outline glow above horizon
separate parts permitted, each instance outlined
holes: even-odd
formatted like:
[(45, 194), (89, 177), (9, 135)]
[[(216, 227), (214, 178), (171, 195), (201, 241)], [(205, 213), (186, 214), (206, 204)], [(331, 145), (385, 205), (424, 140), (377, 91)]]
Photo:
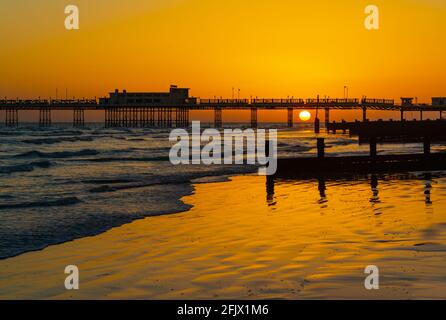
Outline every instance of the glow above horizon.
[(417, 96), (419, 101), (428, 102), (430, 97), (445, 95), (446, 43), (443, 38), (446, 30), (446, 5), (440, 2), (415, 0), (375, 1), (380, 10), (380, 31), (368, 31), (363, 27), (364, 9), (369, 2), (350, 0), (337, 4), (327, 0), (315, 0), (310, 3), (287, 0), (250, 2), (246, 0), (210, 1), (203, 2), (198, 0), (142, 1), (130, 0), (123, 4), (118, 0), (77, 1), (81, 16), (80, 31), (66, 31), (63, 27), (64, 17), (64, 4), (56, 4), (51, 0), (28, 1), (2, 1), (0, 8), (5, 14), (0, 24), (0, 35), (6, 45), (0, 53), (0, 96), (19, 97), (54, 97), (56, 87), (63, 96), (67, 87), (69, 96), (86, 97), (101, 96), (116, 88), (132, 91), (165, 91), (170, 83), (192, 88), (191, 95), (203, 97), (231, 97), (231, 88), (240, 89), (240, 97), (284, 98), (291, 96), (304, 98), (320, 96), (342, 97), (344, 86), (348, 85), (350, 97), (372, 97), (397, 99), (401, 96)]

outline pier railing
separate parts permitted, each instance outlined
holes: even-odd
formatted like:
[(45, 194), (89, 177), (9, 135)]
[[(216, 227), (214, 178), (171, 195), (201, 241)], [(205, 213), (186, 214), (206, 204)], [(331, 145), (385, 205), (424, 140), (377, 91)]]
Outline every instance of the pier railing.
[(302, 105), (306, 102), (302, 99), (297, 99), (291, 98), (293, 99), (252, 99), (251, 104), (272, 104), (283, 105), (283, 104), (287, 105), (296, 104)]
[(82, 107), (97, 106), (98, 104), (95, 99), (87, 99), (65, 100), (57, 100), (35, 99), (25, 100), (21, 99), (17, 99), (13, 100), (9, 99), (10, 100), (0, 100), (0, 106), (3, 107), (25, 108), (46, 107), (62, 106), (71, 107)]
[(49, 106), (49, 101), (47, 100), (36, 99), (28, 100), (14, 99), (16, 100), (8, 99), (3, 99), (5, 100), (0, 100), (0, 106), (10, 107), (25, 106)]
[(391, 106), (395, 105), (394, 100), (392, 99), (371, 99), (365, 98), (361, 100), (361, 104), (366, 105), (386, 105)]
[(238, 105), (249, 104), (249, 100), (247, 99), (200, 99), (199, 102), (200, 106), (201, 104), (208, 105)]
[(306, 102), (307, 104), (312, 105), (320, 104), (321, 105), (358, 105), (360, 100), (356, 99), (335, 99), (325, 98), (323, 99), (307, 99)]

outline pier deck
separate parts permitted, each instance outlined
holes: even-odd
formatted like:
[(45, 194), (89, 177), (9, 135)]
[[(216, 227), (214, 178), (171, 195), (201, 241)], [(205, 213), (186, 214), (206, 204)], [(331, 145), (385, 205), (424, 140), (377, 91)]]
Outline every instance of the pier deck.
[[(190, 100), (186, 99), (183, 103), (157, 103), (153, 102), (147, 103), (142, 102), (122, 103), (102, 103), (107, 100), (96, 99), (48, 100), (43, 99), (27, 100), (20, 99), (10, 100), (6, 99), (0, 100), (0, 111), (6, 111), (6, 126), (18, 126), (19, 118), (19, 112), (36, 110), (40, 110), (40, 125), (51, 125), (51, 111), (73, 111), (73, 125), (78, 126), (85, 124), (84, 111), (91, 110), (100, 110), (105, 112), (105, 126), (187, 126), (189, 122), (189, 112), (196, 110), (209, 110), (214, 111), (215, 117), (214, 121), (216, 128), (223, 124), (222, 112), (226, 110), (246, 110), (251, 112), (251, 127), (257, 127), (257, 114), (259, 110), (287, 110), (288, 114), (287, 120), (289, 128), (294, 124), (294, 110), (320, 110), (325, 112), (325, 123), (327, 128), (330, 123), (330, 110), (362, 110), (362, 121), (367, 122), (367, 110), (397, 111), (401, 113), (401, 118), (404, 119), (404, 112), (419, 111), (422, 119), (423, 112), (438, 111), (441, 119), (442, 112), (446, 110), (446, 105), (427, 105), (423, 104), (399, 105), (395, 104), (394, 100), (380, 99), (318, 99), (296, 99), (292, 98), (282, 99), (201, 99), (195, 98)], [(315, 121), (319, 121), (318, 115)]]

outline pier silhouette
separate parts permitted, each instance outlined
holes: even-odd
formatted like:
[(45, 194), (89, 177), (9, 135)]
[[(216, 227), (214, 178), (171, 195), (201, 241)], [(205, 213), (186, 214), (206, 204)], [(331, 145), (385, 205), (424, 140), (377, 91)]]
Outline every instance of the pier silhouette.
[[(89, 99), (64, 99), (49, 100), (41, 99), (34, 100), (16, 99), (6, 99), (0, 100), (0, 110), (6, 112), (5, 126), (17, 126), (19, 122), (19, 112), (36, 110), (40, 112), (39, 122), (41, 126), (51, 126), (51, 112), (57, 110), (73, 111), (73, 126), (78, 127), (85, 126), (85, 110), (99, 110), (105, 113), (104, 121), (106, 127), (187, 127), (189, 123), (189, 112), (195, 110), (210, 110), (214, 112), (214, 126), (218, 128), (223, 125), (223, 112), (230, 110), (249, 110), (251, 114), (250, 121), (251, 128), (257, 127), (259, 110), (287, 110), (287, 127), (292, 127), (294, 123), (294, 110), (308, 110), (325, 111), (325, 126), (332, 131), (341, 130), (346, 131), (355, 126), (351, 123), (330, 124), (330, 110), (362, 110), (362, 122), (368, 122), (367, 111), (371, 110), (392, 111), (397, 111), (401, 113), (401, 120), (404, 120), (404, 112), (420, 112), (421, 118), (424, 112), (439, 112), (439, 120), (446, 109), (446, 98), (432, 98), (432, 104), (413, 104), (412, 98), (402, 98), (401, 103), (397, 105), (394, 100), (365, 98), (359, 99), (340, 99), (324, 98), (296, 99), (292, 98), (278, 99), (202, 99), (189, 96), (188, 89), (171, 86), (170, 91), (163, 93), (133, 93), (125, 91), (121, 92), (117, 90), (109, 94), (109, 98)], [(316, 114), (315, 122), (315, 130), (318, 134), (320, 120)]]

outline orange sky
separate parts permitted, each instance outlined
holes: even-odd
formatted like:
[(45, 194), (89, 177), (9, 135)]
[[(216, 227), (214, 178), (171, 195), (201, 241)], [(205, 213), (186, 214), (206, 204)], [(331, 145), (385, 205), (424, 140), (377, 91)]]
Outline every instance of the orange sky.
[[(66, 87), (70, 96), (87, 97), (100, 96), (116, 88), (132, 91), (153, 91), (166, 90), (170, 84), (191, 87), (193, 95), (201, 97), (231, 96), (232, 87), (241, 88), (241, 97), (313, 97), (317, 95), (342, 98), (344, 84), (350, 87), (350, 96), (397, 98), (404, 96), (417, 96), (421, 102), (428, 102), (431, 96), (446, 96), (446, 42), (444, 38), (446, 31), (446, 2), (442, 0), (405, 0), (379, 1), (345, 0), (341, 1), (325, 0), (302, 1), (292, 0), (205, 0), (126, 0), (65, 1), (51, 0), (6, 0), (1, 2), (0, 38), (3, 44), (0, 53), (0, 96), (19, 97), (54, 97), (58, 87), (60, 96), (64, 96)], [(75, 3), (80, 8), (80, 31), (67, 31), (64, 27), (64, 6)], [(380, 31), (369, 31), (364, 28), (364, 8), (370, 3), (380, 8)]]

